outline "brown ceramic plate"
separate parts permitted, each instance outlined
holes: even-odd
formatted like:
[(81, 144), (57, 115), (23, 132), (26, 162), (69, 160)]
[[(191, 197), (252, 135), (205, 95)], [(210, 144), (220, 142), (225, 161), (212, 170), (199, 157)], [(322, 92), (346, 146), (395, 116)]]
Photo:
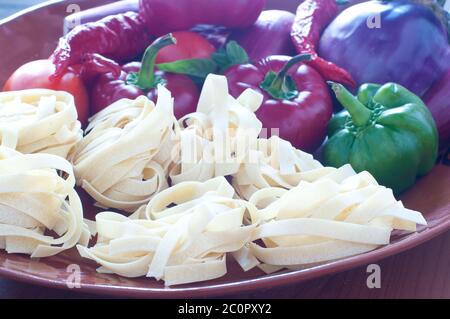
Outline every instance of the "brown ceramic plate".
[[(420, 244), (450, 229), (450, 168), (448, 153), (430, 174), (423, 178), (408, 192), (401, 197), (407, 207), (423, 212), (428, 222), (428, 226), (420, 229), (414, 234), (395, 233), (392, 237), (392, 244), (364, 254), (297, 271), (287, 271), (270, 275), (265, 275), (257, 270), (245, 273), (231, 260), (228, 267), (229, 273), (224, 277), (216, 280), (171, 288), (165, 288), (161, 282), (146, 278), (128, 279), (113, 275), (98, 274), (94, 263), (80, 257), (74, 249), (54, 257), (34, 261), (23, 255), (7, 255), (4, 251), (0, 251), (0, 276), (20, 281), (51, 287), (68, 289), (67, 282), (71, 274), (69, 265), (76, 264), (81, 268), (81, 290), (87, 292), (125, 297), (185, 298), (217, 296), (290, 284), (345, 270), (375, 261), (411, 248)], [(103, 0), (71, 0), (70, 2), (62, 1), (52, 1), (0, 22), (0, 47), (2, 51), (0, 58), (0, 86), (11, 72), (25, 62), (35, 59), (48, 57), (56, 45), (57, 39), (62, 35), (62, 21), (66, 13), (68, 3), (77, 3), (84, 9), (111, 2)], [(267, 7), (294, 10), (298, 1), (269, 1)], [(94, 213), (90, 200), (83, 195), (85, 210), (90, 215)]]

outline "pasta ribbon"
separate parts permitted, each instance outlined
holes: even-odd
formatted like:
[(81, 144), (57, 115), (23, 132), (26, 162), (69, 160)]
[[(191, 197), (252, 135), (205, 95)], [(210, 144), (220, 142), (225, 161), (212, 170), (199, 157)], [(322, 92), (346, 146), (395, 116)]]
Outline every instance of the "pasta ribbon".
[(240, 197), (248, 200), (257, 191), (265, 188), (276, 187), (290, 189), (298, 185), (301, 180), (313, 180), (321, 176), (324, 176), (333, 171), (331, 168), (325, 168), (309, 154), (295, 148), (288, 142), (276, 136), (266, 139), (258, 138), (256, 147), (248, 152), (248, 156), (242, 164), (240, 168), (233, 176), (233, 185)]
[[(251, 224), (257, 225), (251, 241), (247, 247), (252, 255), (265, 264), (261, 269), (271, 271), (273, 266), (295, 268), (351, 256), (372, 250), (380, 246), (389, 244), (392, 229), (416, 231), (416, 224), (427, 225), (426, 221), (420, 213), (404, 208), (401, 202), (396, 200), (391, 190), (379, 185), (368, 172), (352, 173), (348, 166), (335, 170), (335, 174), (323, 177), (312, 182), (302, 181), (295, 187), (290, 190), (267, 188), (255, 192), (249, 201), (260, 209)], [(257, 240), (262, 240), (264, 247), (256, 243)]]
[(332, 169), (324, 167), (309, 154), (296, 149), (288, 142), (274, 135), (271, 139), (260, 138), (262, 132), (262, 124), (257, 118), (254, 112), (260, 107), (263, 98), (261, 94), (249, 89), (245, 91), (236, 99), (229, 94), (226, 77), (210, 74), (207, 78), (204, 85), (196, 112), (188, 115), (180, 120), (181, 131), (180, 136), (178, 163), (172, 167), (169, 175), (173, 184), (193, 180), (204, 181), (217, 176), (232, 176), (232, 183), (238, 195), (242, 198), (248, 200), (255, 191), (268, 187), (279, 187), (290, 189), (298, 185), (301, 180), (311, 180), (332, 173)]
[(141, 96), (135, 100), (122, 99), (103, 110), (93, 117), (87, 129), (88, 133), (79, 144), (72, 159), (78, 184), (96, 200), (98, 206), (119, 209), (129, 212), (133, 212), (142, 205), (146, 205), (156, 193), (168, 187), (167, 178), (169, 167), (172, 162), (172, 152), (173, 146), (179, 138), (179, 128), (173, 113), (173, 100), (169, 91), (162, 86), (158, 86), (158, 101), (156, 105), (145, 97)]
[[(75, 180), (72, 168), (69, 162), (59, 156), (47, 154), (28, 154), (24, 155), (12, 149), (0, 146), (0, 248), (5, 250), (9, 253), (18, 253), (29, 254), (35, 258), (51, 256), (73, 247), (78, 243), (87, 247), (90, 235), (87, 225), (83, 223), (83, 215), (81, 202), (74, 188)], [(58, 170), (67, 175), (66, 180), (57, 174)]]
[(197, 112), (187, 115), (179, 121), (182, 128), (180, 139), (178, 162), (170, 171), (170, 177), (173, 184), (192, 180), (205, 181), (213, 177), (233, 175), (240, 169), (241, 164), (248, 156), (248, 150), (255, 147), (262, 125), (254, 113), (262, 103), (262, 95), (250, 89), (243, 92), (237, 100), (228, 93), (228, 84), (226, 78), (218, 75), (210, 74), (206, 79), (200, 97)]
[(46, 153), (60, 156), (64, 158), (68, 158), (76, 145), (82, 138), (81, 124), (77, 119), (77, 111), (75, 105), (73, 96), (66, 92), (41, 89), (33, 89), (29, 90), (10, 92), (0, 92), (0, 133), (1, 145), (15, 149), (24, 154), (37, 153)]
[(167, 286), (202, 281), (220, 277), (226, 274), (226, 253), (238, 251), (250, 240), (255, 226), (243, 226), (244, 215), (252, 216), (256, 215), (256, 208), (247, 202), (233, 198), (234, 190), (224, 177), (218, 177), (204, 182), (184, 182), (162, 191), (153, 197), (149, 204), (141, 208), (129, 217), (110, 212), (104, 212), (97, 215), (96, 220), (99, 239), (96, 245), (90, 249), (79, 245), (78, 250), (83, 257), (94, 260), (101, 265), (100, 272), (109, 273), (113, 272), (126, 277), (146, 276), (164, 280)]

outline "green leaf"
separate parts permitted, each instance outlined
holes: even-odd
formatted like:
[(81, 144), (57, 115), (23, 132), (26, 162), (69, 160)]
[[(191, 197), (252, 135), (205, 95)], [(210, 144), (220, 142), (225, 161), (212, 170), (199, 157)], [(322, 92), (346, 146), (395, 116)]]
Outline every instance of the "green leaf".
[(224, 72), (230, 67), (234, 65), (244, 64), (249, 63), (249, 58), (247, 53), (244, 48), (243, 48), (235, 41), (229, 41), (225, 47), (220, 49), (211, 56), (213, 60), (219, 67), (220, 74)]
[(226, 51), (228, 56), (233, 64), (239, 64), (248, 63), (249, 59), (248, 55), (244, 48), (243, 48), (235, 41), (231, 41), (227, 44), (226, 48)]
[(208, 74), (216, 72), (217, 66), (215, 62), (211, 59), (188, 59), (184, 60), (179, 60), (174, 62), (157, 64), (157, 67), (159, 70), (172, 73), (188, 75), (189, 76), (201, 78), (205, 78)]

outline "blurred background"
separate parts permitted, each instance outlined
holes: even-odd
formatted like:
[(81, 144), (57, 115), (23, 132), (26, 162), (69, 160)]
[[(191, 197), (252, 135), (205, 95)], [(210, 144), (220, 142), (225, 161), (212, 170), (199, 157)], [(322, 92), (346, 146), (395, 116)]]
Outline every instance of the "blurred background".
[(0, 0), (0, 19), (6, 18), (8, 16), (26, 8), (40, 3), (45, 2), (45, 0)]

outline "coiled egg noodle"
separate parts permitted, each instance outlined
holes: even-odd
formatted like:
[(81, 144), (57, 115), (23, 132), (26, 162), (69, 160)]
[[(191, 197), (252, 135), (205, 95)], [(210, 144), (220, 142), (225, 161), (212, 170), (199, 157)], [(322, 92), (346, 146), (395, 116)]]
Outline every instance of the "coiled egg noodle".
[(179, 132), (178, 124), (173, 114), (173, 100), (169, 91), (162, 86), (158, 87), (158, 100), (156, 105), (144, 96), (139, 97), (135, 100), (123, 99), (116, 102), (100, 112), (92, 118), (87, 129), (88, 133), (78, 145), (72, 160), (78, 184), (97, 201), (97, 205), (101, 207), (120, 209), (129, 212), (133, 212), (142, 205), (146, 204), (155, 194), (168, 187), (167, 178), (169, 166), (172, 162), (172, 154), (173, 144), (177, 143)]
[(32, 89), (23, 91), (5, 92), (0, 92), (0, 133), (1, 145), (15, 149), (24, 154), (35, 153), (43, 153), (52, 154), (67, 158), (75, 145), (82, 137), (81, 125), (77, 118), (77, 111), (75, 105), (73, 96), (66, 92), (41, 89)]
[(254, 149), (250, 149), (246, 158), (239, 169), (233, 176), (233, 185), (240, 197), (248, 200), (257, 191), (265, 188), (278, 187), (290, 189), (298, 185), (301, 180), (313, 181), (335, 171), (331, 168), (325, 168), (309, 154), (295, 148), (289, 142), (282, 139), (277, 136), (273, 136), (269, 139), (259, 138)]
[(226, 274), (226, 253), (240, 250), (251, 238), (255, 225), (243, 226), (244, 214), (250, 219), (255, 218), (256, 208), (248, 202), (234, 198), (234, 190), (224, 177), (218, 177), (204, 182), (184, 182), (162, 191), (152, 198), (148, 205), (142, 207), (129, 217), (110, 212), (104, 212), (96, 215), (98, 243), (92, 248), (77, 246), (81, 256), (94, 260), (102, 266), (97, 270), (103, 273), (114, 273), (127, 277), (145, 276), (163, 280), (167, 286), (202, 281), (220, 277)]
[(289, 189), (297, 185), (302, 180), (310, 181), (332, 172), (331, 168), (325, 168), (309, 154), (296, 149), (287, 141), (275, 136), (269, 139), (261, 138), (262, 124), (254, 113), (260, 106), (263, 100), (262, 95), (250, 89), (246, 90), (236, 100), (229, 94), (226, 77), (210, 74), (205, 82), (198, 105), (197, 112), (187, 115), (179, 121), (181, 127), (178, 162), (171, 168), (169, 176), (173, 184), (191, 180), (205, 181), (216, 176), (232, 176), (233, 185), (240, 197), (248, 200), (255, 191), (268, 187), (281, 187)]
[[(392, 229), (416, 231), (416, 224), (425, 225), (427, 224), (421, 213), (404, 208), (403, 204), (396, 200), (391, 189), (378, 185), (375, 179), (367, 172), (355, 173), (348, 165), (336, 170), (334, 174), (329, 174), (312, 182), (300, 181), (299, 185), (289, 190), (281, 188), (264, 188), (254, 193), (248, 201), (258, 207), (258, 213), (250, 223), (258, 225), (253, 234), (252, 240), (240, 253), (260, 260), (262, 270), (270, 272), (283, 268), (296, 268), (338, 259), (363, 253), (389, 243)], [(259, 240), (263, 243), (255, 242)]]
[[(90, 233), (87, 225), (83, 223), (83, 215), (81, 202), (74, 189), (75, 180), (71, 164), (61, 157), (49, 154), (22, 154), (12, 149), (0, 145), (0, 249), (4, 249), (9, 253), (20, 253), (29, 254), (35, 258), (51, 256), (73, 247), (78, 243), (87, 246), (90, 237)], [(63, 172), (67, 178), (60, 177), (57, 172)], [(49, 231), (54, 232), (55, 237)]]
[(257, 137), (261, 130), (262, 125), (253, 112), (262, 104), (262, 95), (250, 89), (243, 92), (241, 96), (235, 99), (228, 92), (228, 83), (224, 76), (210, 74), (206, 79), (201, 94), (196, 112), (187, 115), (179, 121), (181, 128), (178, 162), (170, 170), (170, 178), (173, 184), (191, 180), (204, 181), (217, 176), (228, 176), (237, 172), (242, 162), (247, 156), (248, 150), (255, 147)]

